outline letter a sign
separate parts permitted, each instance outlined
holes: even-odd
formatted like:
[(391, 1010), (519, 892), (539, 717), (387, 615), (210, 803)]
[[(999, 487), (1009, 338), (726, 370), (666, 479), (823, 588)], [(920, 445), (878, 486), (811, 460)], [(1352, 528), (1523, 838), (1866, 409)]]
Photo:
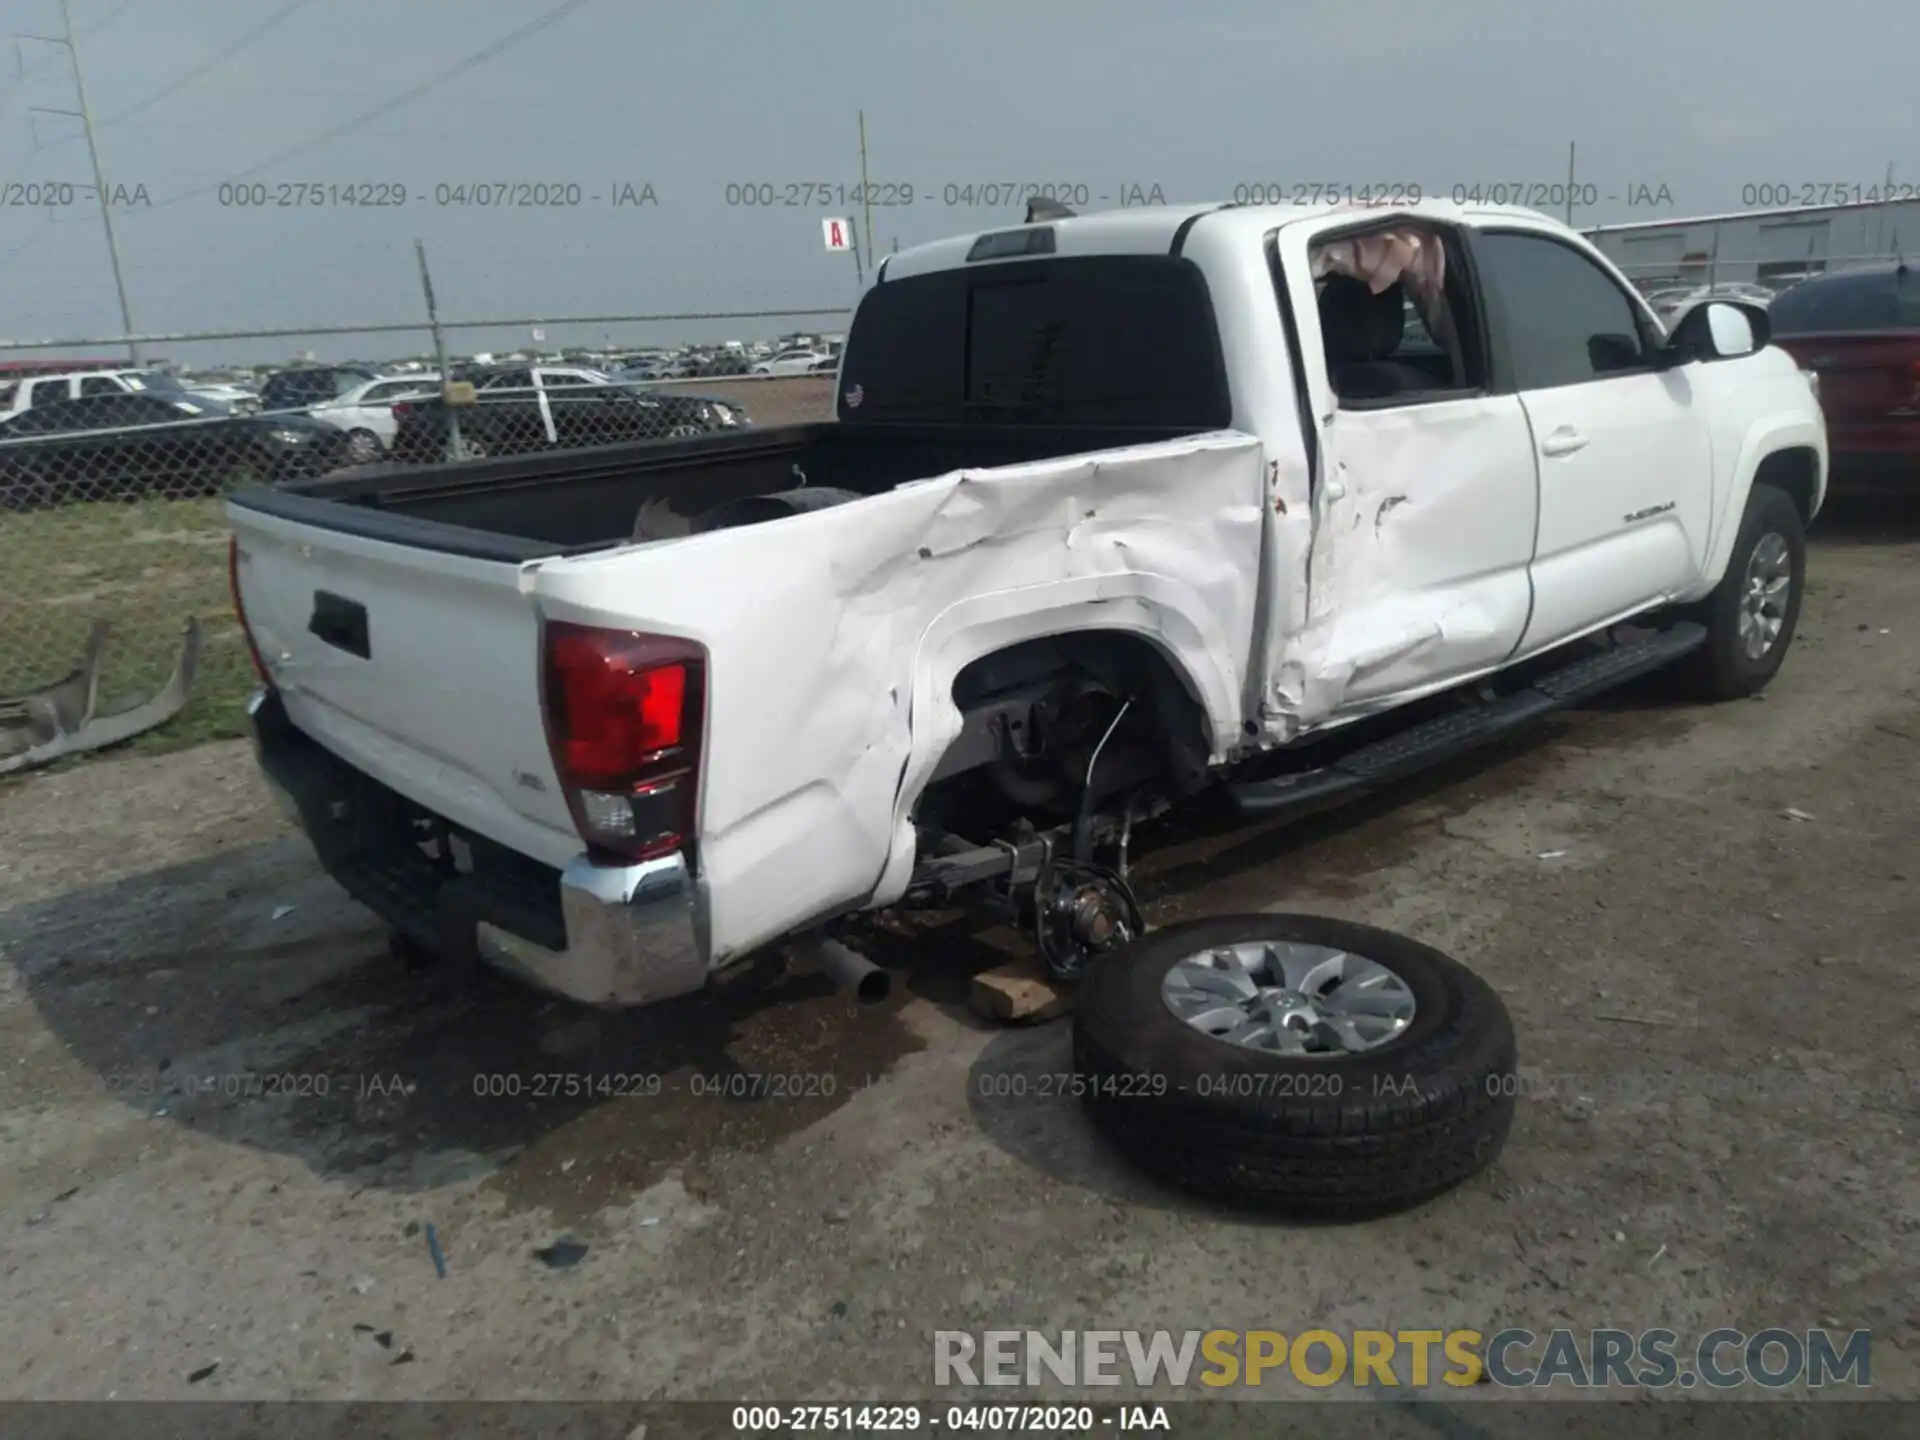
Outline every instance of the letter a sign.
[(852, 248), (852, 230), (850, 221), (845, 218), (827, 218), (822, 220), (823, 233), (826, 249), (830, 251), (842, 251)]

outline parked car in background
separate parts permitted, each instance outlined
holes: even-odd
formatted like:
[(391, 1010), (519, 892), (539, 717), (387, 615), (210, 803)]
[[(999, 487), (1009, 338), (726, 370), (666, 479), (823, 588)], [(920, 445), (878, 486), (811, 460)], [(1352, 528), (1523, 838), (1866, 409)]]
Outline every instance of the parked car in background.
[(752, 372), (754, 368), (751, 358), (744, 350), (723, 350), (698, 355), (682, 373), (689, 378), (713, 378), (743, 376)]
[(178, 378), (165, 371), (149, 369), (126, 369), (29, 376), (0, 389), (0, 419), (39, 405), (78, 398), (151, 393), (167, 396), (190, 396), (190, 391)]
[(352, 363), (340, 365), (301, 367), (278, 372), (267, 379), (260, 391), (261, 409), (266, 412), (282, 412), (303, 409), (339, 398), (361, 384), (380, 378), (379, 372), (364, 364)]
[(392, 406), (398, 400), (432, 395), (440, 386), (440, 376), (430, 374), (388, 375), (360, 383), (336, 398), (313, 405), (310, 415), (341, 430), (346, 436), (349, 456), (354, 463), (370, 463), (391, 448), (397, 428)]
[(676, 362), (664, 357), (651, 359), (631, 361), (614, 372), (614, 378), (627, 383), (648, 383), (677, 377), (679, 368)]
[(346, 462), (346, 437), (334, 427), (301, 415), (239, 416), (213, 400), (181, 394), (123, 392), (41, 403), (0, 423), (0, 508), (25, 509), (50, 504), (149, 497), (182, 498), (216, 493), (232, 484), (247, 481), (277, 483), (320, 475)]
[[(683, 395), (629, 383), (583, 366), (510, 367), (470, 378), (477, 385), (474, 405), (458, 407), (461, 442), (467, 458), (592, 446), (625, 441), (675, 438), (734, 428), (745, 418), (738, 406), (706, 397)], [(397, 402), (392, 408), (397, 430), (391, 449), (395, 457), (415, 464), (446, 459), (450, 435), (447, 405), (439, 396)]]
[(752, 366), (752, 373), (758, 375), (802, 375), (810, 372), (823, 360), (832, 359), (823, 351), (808, 349), (793, 349), (783, 351)]
[(190, 396), (205, 398), (223, 404), (235, 413), (242, 414), (256, 413), (261, 406), (257, 390), (230, 381), (200, 380), (182, 377), (181, 384)]
[(1777, 292), (1760, 285), (1742, 282), (1726, 282), (1717, 284), (1679, 288), (1656, 292), (1648, 296), (1648, 302), (1661, 322), (1670, 329), (1689, 309), (1710, 299), (1769, 307)]
[(806, 373), (831, 375), (837, 371), (839, 364), (839, 357), (835, 355), (825, 355), (820, 358), (810, 365)]
[(1814, 377), (1828, 429), (1835, 485), (1840, 489), (1914, 491), (1920, 488), (1920, 278), (1904, 263), (1816, 276), (1783, 291), (1769, 308), (1774, 340)]

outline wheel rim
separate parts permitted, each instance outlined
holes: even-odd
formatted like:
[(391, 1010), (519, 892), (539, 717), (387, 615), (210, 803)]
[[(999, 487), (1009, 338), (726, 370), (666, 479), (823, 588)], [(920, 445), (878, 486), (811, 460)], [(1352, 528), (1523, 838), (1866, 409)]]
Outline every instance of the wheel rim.
[(1223, 1043), (1267, 1054), (1305, 1056), (1367, 1053), (1398, 1037), (1413, 1022), (1416, 999), (1404, 980), (1384, 964), (1348, 951), (1302, 942), (1251, 941), (1209, 949), (1183, 958), (1168, 971), (1161, 988), (1163, 1003), (1182, 1022)]
[(1748, 660), (1762, 660), (1777, 642), (1783, 630), (1792, 587), (1793, 569), (1791, 550), (1783, 536), (1770, 531), (1758, 541), (1750, 555), (1744, 577), (1738, 623), (1738, 634), (1742, 649)]
[(376, 439), (370, 431), (355, 431), (348, 436), (348, 455), (356, 462), (363, 462), (374, 457), (378, 451), (378, 445)]

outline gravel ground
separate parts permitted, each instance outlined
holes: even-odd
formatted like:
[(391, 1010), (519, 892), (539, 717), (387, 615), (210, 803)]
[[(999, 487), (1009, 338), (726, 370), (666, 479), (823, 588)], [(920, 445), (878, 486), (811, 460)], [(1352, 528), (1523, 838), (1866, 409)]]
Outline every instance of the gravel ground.
[[(1141, 875), (1154, 920), (1261, 909), (1320, 910), (1394, 927), (1452, 952), (1490, 978), (1513, 1009), (1529, 1084), (1508, 1149), (1488, 1174), (1418, 1212), (1360, 1227), (1313, 1230), (1250, 1222), (1145, 1184), (1103, 1151), (1071, 1102), (989, 1099), (984, 1077), (1065, 1068), (1068, 1025), (996, 1031), (966, 1012), (965, 975), (1000, 958), (999, 937), (956, 922), (896, 936), (877, 957), (900, 970), (895, 1000), (866, 1011), (804, 979), (612, 1017), (546, 1002), (486, 975), (462, 982), (399, 967), (374, 922), (325, 880), (267, 803), (241, 744), (104, 759), (0, 789), (0, 1398), (834, 1398), (929, 1395), (934, 1328), (1672, 1327), (1871, 1327), (1877, 1393), (1920, 1398), (1920, 1182), (1915, 1166), (1914, 936), (1919, 932), (1920, 530), (1907, 523), (1830, 530), (1815, 546), (1800, 641), (1762, 701), (1677, 709), (1649, 689), (1546, 722), (1523, 743), (1308, 827), (1162, 835), (1144, 851)], [(800, 1095), (732, 1102), (693, 1090), (743, 1071), (810, 1077)], [(531, 1095), (549, 1074), (612, 1076), (615, 1095)], [(564, 1235), (587, 1247), (576, 1265), (553, 1270), (532, 1253)], [(425, 1235), (432, 1225), (447, 1267), (437, 1279)]]

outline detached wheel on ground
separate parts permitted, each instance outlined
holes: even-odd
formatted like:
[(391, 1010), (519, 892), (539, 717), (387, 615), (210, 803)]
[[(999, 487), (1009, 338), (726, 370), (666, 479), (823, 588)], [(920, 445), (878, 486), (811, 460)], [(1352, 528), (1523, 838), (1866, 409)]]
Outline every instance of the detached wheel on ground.
[(1075, 1016), (1074, 1055), (1080, 1089), (1092, 1121), (1120, 1151), (1149, 1173), (1204, 1195), (1289, 1218), (1357, 1221), (1416, 1206), (1461, 1183), (1491, 1163), (1507, 1138), (1514, 1110), (1516, 1039), (1504, 1004), (1485, 981), (1435, 949), (1376, 927), (1305, 915), (1249, 915), (1171, 925), (1094, 964), (1082, 985)]
[(1762, 482), (1753, 486), (1722, 582), (1706, 599), (1689, 608), (1684, 616), (1707, 625), (1708, 641), (1684, 662), (1678, 676), (1686, 691), (1707, 700), (1738, 699), (1760, 692), (1780, 669), (1796, 629), (1805, 579), (1805, 528), (1797, 504), (1782, 490)]

